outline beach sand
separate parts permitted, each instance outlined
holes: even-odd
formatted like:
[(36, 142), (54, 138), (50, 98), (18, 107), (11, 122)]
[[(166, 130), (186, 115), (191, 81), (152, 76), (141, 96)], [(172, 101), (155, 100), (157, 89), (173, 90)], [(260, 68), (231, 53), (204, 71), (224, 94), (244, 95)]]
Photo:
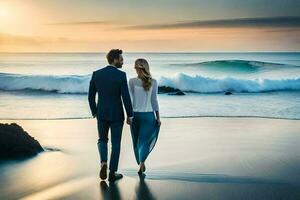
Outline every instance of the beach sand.
[(0, 123), (10, 123), (15, 122), (21, 125), (26, 131), (37, 139), (47, 151), (27, 160), (16, 162), (8, 162), (0, 165), (0, 199), (141, 199), (296, 199), (300, 199), (300, 121), (262, 118), (245, 118), (202, 117), (198, 118), (162, 118), (162, 125), (158, 141), (146, 163), (147, 169), (145, 178), (138, 177), (136, 172), (138, 168), (135, 162), (128, 125), (124, 125), (119, 170), (124, 174), (124, 178), (114, 184), (103, 182), (98, 178), (99, 166), (99, 159), (97, 147), (97, 128), (95, 119), (61, 120), (1, 120)]

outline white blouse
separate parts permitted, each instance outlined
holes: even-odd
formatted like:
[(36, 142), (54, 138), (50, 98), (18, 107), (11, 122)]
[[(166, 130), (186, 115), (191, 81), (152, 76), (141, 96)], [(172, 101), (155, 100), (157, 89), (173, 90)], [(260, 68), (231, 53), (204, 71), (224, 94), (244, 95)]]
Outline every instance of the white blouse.
[(129, 88), (134, 112), (148, 112), (159, 111), (158, 101), (157, 99), (158, 87), (156, 79), (152, 79), (152, 84), (149, 90), (145, 91), (142, 85), (142, 81), (138, 78), (131, 78), (129, 81)]

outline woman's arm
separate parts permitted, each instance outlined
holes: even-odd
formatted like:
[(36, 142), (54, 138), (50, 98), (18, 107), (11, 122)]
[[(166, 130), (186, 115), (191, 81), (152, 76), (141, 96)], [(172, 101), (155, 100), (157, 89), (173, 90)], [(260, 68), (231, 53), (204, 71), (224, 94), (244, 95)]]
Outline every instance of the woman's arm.
[(154, 112), (156, 113), (156, 119), (159, 126), (161, 125), (160, 116), (159, 111)]
[(153, 110), (154, 110), (156, 115), (156, 119), (159, 125), (161, 124), (160, 117), (159, 108), (157, 95), (158, 93), (158, 87), (157, 82), (155, 79), (153, 82), (152, 88), (153, 86), (151, 97), (151, 102)]

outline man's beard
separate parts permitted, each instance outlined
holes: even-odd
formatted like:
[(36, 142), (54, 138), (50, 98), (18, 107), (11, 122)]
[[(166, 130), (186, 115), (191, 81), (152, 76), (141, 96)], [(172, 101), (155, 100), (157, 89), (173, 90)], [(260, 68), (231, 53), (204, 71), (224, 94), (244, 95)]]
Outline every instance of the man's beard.
[(122, 64), (121, 63), (117, 63), (114, 65), (118, 68), (122, 68)]

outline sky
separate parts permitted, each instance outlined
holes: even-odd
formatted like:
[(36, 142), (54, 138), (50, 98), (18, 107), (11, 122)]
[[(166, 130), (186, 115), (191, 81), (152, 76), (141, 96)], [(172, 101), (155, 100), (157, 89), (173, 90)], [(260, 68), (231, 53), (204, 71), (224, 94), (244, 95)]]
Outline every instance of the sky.
[(120, 48), (126, 51), (141, 52), (187, 52), (202, 51), (206, 52), (223, 51), (300, 51), (300, 0), (159, 0), (122, 0), (118, 1), (106, 0), (0, 0), (0, 52), (89, 52), (106, 51), (112, 48)]

